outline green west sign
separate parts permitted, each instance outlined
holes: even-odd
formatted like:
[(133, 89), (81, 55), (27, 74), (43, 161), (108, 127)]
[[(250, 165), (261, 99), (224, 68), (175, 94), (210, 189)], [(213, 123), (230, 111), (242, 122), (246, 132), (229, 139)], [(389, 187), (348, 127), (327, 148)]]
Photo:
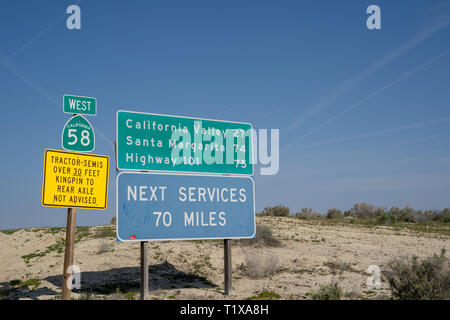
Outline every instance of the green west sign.
[(97, 103), (96, 98), (88, 97), (77, 96), (67, 95), (63, 95), (63, 107), (64, 113), (75, 114), (96, 115), (97, 111)]
[(149, 170), (187, 172), (230, 174), (253, 175), (252, 132), (252, 124), (173, 116), (123, 111), (117, 111), (117, 163), (118, 169), (135, 170)]
[(80, 115), (76, 115), (71, 118), (66, 124), (63, 130), (62, 137), (62, 145), (63, 149), (71, 151), (76, 151), (87, 152), (95, 150), (95, 138), (93, 129), (91, 125), (84, 117)]

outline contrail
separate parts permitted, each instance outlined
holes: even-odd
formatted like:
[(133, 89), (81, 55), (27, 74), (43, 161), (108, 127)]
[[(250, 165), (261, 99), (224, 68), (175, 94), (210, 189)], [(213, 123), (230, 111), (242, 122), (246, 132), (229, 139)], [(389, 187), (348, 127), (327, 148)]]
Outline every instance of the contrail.
[[(13, 67), (9, 63), (11, 59), (12, 59), (38, 39), (52, 28), (64, 18), (68, 15), (65, 13), (57, 19), (42, 30), (27, 42), (13, 52), (13, 53), (4, 59), (5, 55), (1, 54), (2, 58), (1, 65), (4, 66), (25, 83), (40, 95), (55, 105), (60, 106), (55, 99), (54, 99), (44, 91), (38, 87), (20, 73)], [(100, 129), (96, 128), (96, 130), (107, 144), (109, 144), (114, 150), (114, 145), (104, 134)], [(80, 4), (83, 0), (80, 0), (75, 3), (76, 5)]]
[[(17, 77), (20, 79), (36, 92), (50, 102), (55, 105), (61, 108), (63, 107), (59, 104), (59, 103), (43, 90), (41, 89), (28, 79), (22, 74), (17, 71), (14, 67), (9, 64), (11, 63), (5, 63), (4, 66), (9, 70)], [(103, 140), (114, 150), (114, 145), (105, 135), (100, 129), (96, 128), (95, 131), (99, 133)], [(0, 53), (0, 57), (4, 57), (4, 55)]]
[(300, 149), (306, 148), (336, 143), (358, 139), (377, 136), (392, 133), (428, 126), (437, 123), (441, 122), (450, 121), (450, 116), (448, 117), (444, 117), (428, 120), (429, 121), (415, 123), (403, 126), (386, 129), (365, 133), (354, 135), (335, 138), (305, 145), (299, 145), (293, 148), (302, 148)]
[(293, 122), (284, 132), (287, 133), (300, 126), (304, 122), (332, 104), (362, 81), (370, 76), (389, 63), (407, 53), (421, 44), (433, 35), (450, 24), (450, 20), (447, 16), (445, 19), (426, 28), (417, 33), (415, 36), (401, 46), (390, 53), (380, 60), (370, 66), (362, 72), (351, 78), (346, 80), (341, 84), (332, 89), (321, 101), (313, 107), (304, 115)]
[(384, 86), (378, 89), (362, 99), (351, 105), (347, 108), (341, 112), (330, 118), (312, 130), (298, 138), (282, 148), (282, 151), (296, 144), (302, 140), (306, 137), (316, 132), (328, 124), (332, 122), (346, 113), (352, 110), (391, 87), (403, 80), (408, 78), (424, 68), (438, 60), (449, 53), (450, 53), (450, 49), (447, 50), (434, 57), (426, 62), (422, 64), (398, 78), (390, 82)]
[[(64, 18), (68, 15), (65, 13), (66, 14), (62, 15), (57, 19), (49, 25), (42, 30), (27, 42), (17, 49), (10, 55), (2, 61), (1, 60), (1, 65), (5, 65), (7, 63), (21, 52), (26, 48), (29, 46), (48, 31), (52, 28)], [(76, 5), (80, 4), (83, 0), (80, 0), (75, 3)]]
[(20, 73), (13, 67), (8, 63), (4, 63), (3, 65), (12, 73), (17, 77), (42, 96), (50, 102), (57, 105), (57, 101), (48, 95), (48, 94), (33, 83)]

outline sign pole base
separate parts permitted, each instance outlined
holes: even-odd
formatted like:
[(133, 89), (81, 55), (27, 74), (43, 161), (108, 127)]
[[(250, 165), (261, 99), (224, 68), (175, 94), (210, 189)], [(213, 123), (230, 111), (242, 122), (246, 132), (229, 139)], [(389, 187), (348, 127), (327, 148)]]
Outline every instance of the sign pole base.
[(72, 284), (69, 285), (68, 280), (71, 279), (72, 272), (68, 272), (69, 268), (73, 265), (74, 255), (75, 234), (76, 218), (76, 208), (68, 208), (67, 214), (66, 237), (65, 249), (64, 262), (64, 267), (62, 281), (62, 300), (71, 300), (71, 292)]
[(141, 255), (141, 271), (140, 269), (141, 275), (141, 300), (146, 300), (147, 294), (148, 296), (149, 286), (149, 281), (148, 250), (148, 241), (141, 241), (140, 243)]
[(224, 289), (224, 293), (227, 297), (231, 294), (232, 282), (232, 273), (231, 252), (231, 240), (229, 239), (224, 239)]

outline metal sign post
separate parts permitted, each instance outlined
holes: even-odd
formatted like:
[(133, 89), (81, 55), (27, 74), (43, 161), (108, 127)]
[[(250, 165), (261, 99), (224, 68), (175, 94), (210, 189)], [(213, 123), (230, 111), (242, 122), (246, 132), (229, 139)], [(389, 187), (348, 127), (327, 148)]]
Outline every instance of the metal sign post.
[(232, 271), (231, 250), (231, 240), (229, 239), (224, 239), (224, 293), (227, 297), (231, 294), (232, 284)]
[(146, 300), (149, 290), (149, 275), (148, 254), (148, 241), (142, 241), (140, 242), (141, 264), (141, 271), (140, 269), (141, 277), (141, 300)]

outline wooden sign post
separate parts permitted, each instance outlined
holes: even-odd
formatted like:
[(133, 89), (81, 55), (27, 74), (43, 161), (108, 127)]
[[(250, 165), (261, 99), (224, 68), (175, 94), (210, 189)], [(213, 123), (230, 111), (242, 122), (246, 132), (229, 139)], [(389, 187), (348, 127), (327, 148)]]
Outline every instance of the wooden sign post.
[(66, 237), (65, 249), (64, 262), (64, 266), (62, 282), (62, 300), (71, 300), (71, 295), (72, 283), (67, 280), (72, 279), (72, 270), (68, 269), (73, 265), (74, 259), (75, 230), (76, 220), (76, 208), (68, 208), (67, 214)]

